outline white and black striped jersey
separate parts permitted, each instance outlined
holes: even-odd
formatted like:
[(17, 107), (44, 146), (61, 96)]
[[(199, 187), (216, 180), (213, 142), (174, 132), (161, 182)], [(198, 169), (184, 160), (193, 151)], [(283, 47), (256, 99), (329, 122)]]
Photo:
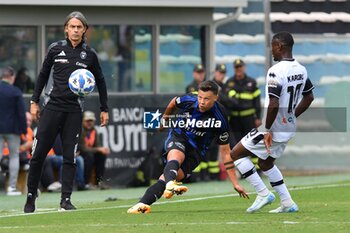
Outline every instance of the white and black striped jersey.
[(310, 94), (314, 87), (308, 76), (306, 68), (294, 59), (287, 60), (283, 60), (271, 67), (268, 71), (266, 81), (266, 90), (265, 109), (267, 109), (271, 95), (279, 99), (279, 108), (278, 113), (274, 122), (272, 125), (271, 130), (273, 134), (273, 140), (279, 142), (285, 142), (292, 138), (295, 134), (296, 128), (296, 123), (295, 108), (304, 95)]

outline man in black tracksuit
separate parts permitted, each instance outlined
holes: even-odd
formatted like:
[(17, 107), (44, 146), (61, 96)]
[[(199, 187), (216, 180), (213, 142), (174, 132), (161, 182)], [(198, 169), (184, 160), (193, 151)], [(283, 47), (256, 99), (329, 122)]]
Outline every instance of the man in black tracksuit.
[[(224, 105), (228, 108), (230, 117), (229, 123), (234, 136), (234, 141), (231, 142), (231, 148), (237, 143), (249, 132), (254, 128), (260, 126), (261, 122), (261, 116), (260, 91), (255, 80), (247, 75), (245, 72), (246, 67), (244, 61), (240, 59), (236, 59), (233, 64), (234, 68), (234, 76), (227, 80), (225, 87), (226, 98)], [(259, 171), (260, 169), (257, 163), (259, 158), (253, 156), (251, 159)]]
[(192, 72), (193, 78), (193, 82), (186, 86), (186, 93), (190, 93), (197, 92), (198, 90), (198, 85), (204, 81), (205, 79), (205, 75), (206, 75), (204, 66), (201, 64), (196, 64), (193, 69), (193, 74)]
[[(25, 213), (35, 212), (35, 201), (43, 164), (47, 154), (54, 143), (56, 137), (59, 133), (62, 140), (63, 154), (62, 189), (61, 200), (60, 204), (61, 210), (69, 210), (76, 209), (70, 200), (75, 174), (75, 158), (79, 136), (81, 131), (83, 104), (83, 99), (72, 93), (68, 85), (68, 80), (71, 73), (80, 68), (84, 68), (90, 70), (94, 75), (99, 94), (101, 115), (100, 114), (101, 126), (108, 124), (108, 118), (107, 93), (105, 81), (95, 52), (87, 46), (84, 40), (85, 33), (88, 27), (86, 19), (82, 13), (78, 12), (72, 12), (67, 17), (64, 25), (64, 29), (66, 34), (66, 39), (52, 44), (49, 48), (37, 81), (31, 100), (30, 111), (34, 120), (40, 120), (38, 126), (37, 132), (34, 140), (28, 180), (28, 191), (27, 200), (24, 209)], [(39, 102), (41, 93), (44, 88), (46, 86), (43, 111), (40, 114)]]
[(226, 98), (225, 104), (230, 112), (230, 121), (229, 121), (231, 129), (233, 131), (235, 142), (232, 143), (235, 144), (240, 141), (242, 137), (246, 135), (253, 128), (258, 127), (261, 123), (260, 117), (261, 113), (260, 95), (260, 91), (255, 80), (247, 75), (245, 72), (245, 63), (240, 59), (236, 59), (233, 64), (234, 68), (234, 76), (227, 80), (225, 87)]
[[(209, 148), (207, 154), (208, 161), (207, 166), (208, 167), (207, 172), (208, 170), (210, 180), (220, 180), (220, 174), (219, 153), (219, 147), (216, 143), (212, 143)], [(225, 64), (217, 64), (215, 70), (212, 80), (213, 81), (218, 85), (219, 88), (218, 97), (219, 95), (218, 102), (225, 106), (225, 103), (227, 98), (224, 92), (223, 93), (224, 83), (226, 76), (227, 69)]]

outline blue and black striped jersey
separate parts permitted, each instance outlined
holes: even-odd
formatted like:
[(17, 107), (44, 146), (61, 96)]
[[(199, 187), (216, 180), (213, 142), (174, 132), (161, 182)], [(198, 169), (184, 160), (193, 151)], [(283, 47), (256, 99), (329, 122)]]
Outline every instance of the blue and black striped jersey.
[(189, 94), (176, 98), (176, 106), (179, 110), (177, 122), (182, 121), (188, 123), (183, 127), (178, 126), (170, 130), (169, 134), (174, 133), (178, 135), (184, 136), (191, 146), (195, 148), (201, 156), (204, 156), (209, 147), (213, 140), (216, 140), (217, 143), (221, 145), (228, 144), (229, 142), (229, 127), (227, 117), (225, 113), (224, 107), (219, 103), (215, 102), (212, 108), (205, 112), (200, 112), (198, 108), (198, 104), (197, 95)]

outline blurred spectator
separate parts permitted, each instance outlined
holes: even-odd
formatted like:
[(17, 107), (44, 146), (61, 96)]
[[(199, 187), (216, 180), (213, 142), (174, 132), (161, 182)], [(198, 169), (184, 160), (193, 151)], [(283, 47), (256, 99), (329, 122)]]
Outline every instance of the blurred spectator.
[(20, 155), (19, 153), (20, 161), (20, 165), (21, 169), (26, 170), (30, 169), (29, 168), (29, 161), (31, 157), (31, 151), (33, 144), (34, 134), (32, 128), (32, 117), (30, 113), (28, 112), (26, 112), (26, 119), (27, 129), (26, 134), (21, 134), (21, 144), (19, 149)]
[(34, 135), (32, 127), (32, 117), (30, 113), (28, 112), (26, 112), (26, 121), (27, 129), (26, 134), (22, 134), (21, 137), (20, 153), (25, 152), (30, 154), (31, 153), (31, 149), (33, 144)]
[(117, 56), (121, 58), (121, 59), (118, 63), (118, 91), (123, 92), (127, 91), (131, 91), (132, 85), (132, 75), (133, 77), (132, 68), (132, 58), (133, 60), (132, 54), (133, 46), (134, 48), (133, 41), (134, 33), (131, 26), (125, 25), (120, 25), (119, 28), (117, 48)]
[(16, 86), (24, 93), (32, 93), (34, 88), (34, 84), (28, 74), (28, 72), (27, 68), (23, 67), (20, 69), (19, 69), (16, 75), (16, 80), (15, 78), (14, 86)]
[[(26, 134), (21, 134), (20, 139), (19, 155), (20, 165), (20, 169), (27, 170), (28, 170), (29, 166), (29, 162), (31, 155), (31, 151), (33, 143), (33, 139), (34, 137), (32, 127), (31, 129), (32, 123), (32, 118), (30, 113), (26, 112), (27, 131)], [(3, 154), (4, 158), (3, 156), (1, 163), (1, 168), (3, 172), (8, 172), (9, 163), (9, 159), (8, 157), (10, 153), (7, 142), (5, 142), (4, 145)]]
[[(207, 164), (208, 169), (207, 170), (209, 177), (210, 180), (220, 180), (220, 173), (221, 171), (219, 161), (219, 147), (216, 143), (212, 143), (209, 148), (207, 152), (208, 166)], [(219, 94), (218, 92), (219, 97), (218, 101), (222, 104), (224, 105), (224, 101), (226, 100), (226, 97), (224, 93), (223, 94), (224, 83), (226, 76), (227, 69), (225, 64), (217, 64), (215, 70), (214, 75), (212, 80), (219, 86)], [(205, 176), (205, 171), (201, 171), (203, 177), (203, 172)]]
[(112, 60), (116, 52), (116, 49), (115, 44), (112, 38), (110, 31), (106, 29), (103, 29), (101, 35), (102, 33), (102, 37), (101, 42), (98, 47), (98, 51), (103, 51), (99, 53), (99, 58), (100, 56), (101, 60)]
[[(26, 128), (25, 107), (24, 102), (21, 91), (16, 87), (12, 86), (15, 80), (15, 73), (14, 69), (10, 67), (6, 67), (2, 72), (0, 86), (0, 107), (1, 111), (0, 118), (0, 152), (4, 151), (3, 150), (4, 143), (7, 142), (10, 151), (9, 158), (9, 180), (7, 190), (7, 195), (12, 196), (22, 194), (17, 189), (17, 181), (19, 169), (19, 155), (20, 139), (20, 135), (26, 133)], [(0, 153), (0, 157), (2, 157), (2, 153)]]
[[(40, 180), (42, 188), (45, 190), (45, 189), (49, 192), (60, 191), (62, 186), (61, 181), (61, 175), (60, 177), (61, 171), (62, 159), (62, 155), (56, 155), (54, 149), (52, 148), (49, 152), (44, 162), (43, 167), (42, 175)], [(55, 170), (57, 171), (58, 177), (55, 176)]]
[[(225, 92), (225, 82), (227, 78), (226, 75), (227, 69), (225, 64), (217, 64), (215, 69), (214, 76), (212, 80), (219, 86), (219, 94), (218, 92), (219, 97), (218, 101), (227, 109), (227, 103), (229, 100)], [(229, 112), (230, 111), (227, 111), (228, 115), (230, 115)]]
[[(229, 111), (230, 119), (229, 123), (234, 136), (234, 141), (230, 143), (232, 147), (237, 143), (254, 128), (260, 126), (261, 122), (261, 112), (260, 95), (260, 91), (254, 78), (249, 77), (246, 73), (246, 66), (243, 60), (237, 59), (233, 62), (234, 70), (234, 76), (227, 80), (225, 87), (225, 93), (227, 94), (228, 100), (226, 103)], [(257, 158), (255, 157), (251, 159), (259, 170), (257, 163)]]
[(246, 74), (246, 67), (244, 61), (240, 59), (236, 59), (233, 64), (234, 68), (234, 76), (227, 80), (225, 87), (230, 103), (229, 102), (230, 114), (230, 122), (231, 130), (233, 130), (235, 142), (239, 142), (243, 136), (245, 136), (252, 128), (257, 127), (261, 124), (260, 116), (261, 114), (260, 91), (255, 80)]
[[(62, 186), (61, 182), (62, 170), (63, 161), (62, 150), (62, 142), (60, 136), (58, 135), (55, 140), (53, 147), (49, 152), (44, 162), (42, 175), (41, 180), (41, 184), (43, 188), (50, 192), (56, 191), (60, 191)], [(84, 169), (84, 161), (82, 157), (76, 154), (76, 165), (77, 167), (75, 177), (76, 184), (78, 190), (85, 190)]]
[(193, 74), (192, 72), (193, 78), (193, 82), (189, 84), (186, 88), (186, 93), (189, 93), (198, 91), (198, 85), (205, 80), (205, 75), (206, 75), (204, 66), (201, 64), (196, 64), (193, 69)]
[(96, 177), (95, 181), (99, 188), (103, 189), (107, 188), (107, 187), (104, 181), (104, 176), (106, 157), (110, 154), (110, 150), (106, 147), (102, 147), (98, 136), (95, 127), (96, 118), (94, 112), (90, 111), (85, 111), (83, 117), (82, 131), (80, 136), (80, 140), (79, 147), (80, 155), (84, 158), (85, 178), (85, 183), (88, 184), (90, 180), (92, 173), (94, 167), (95, 169)]
[(4, 38), (0, 38), (0, 64), (2, 64), (2, 66), (7, 59), (7, 56), (5, 55), (7, 55), (5, 47), (5, 43), (3, 39)]
[(223, 87), (224, 87), (224, 84), (226, 76), (227, 69), (225, 64), (217, 64), (215, 70), (213, 80), (220, 88), (219, 89), (220, 92)]
[[(192, 75), (193, 77), (193, 82), (189, 84), (186, 88), (186, 93), (190, 93), (197, 94), (199, 84), (203, 82), (205, 79), (206, 74), (205, 69), (205, 67), (201, 64), (196, 64), (193, 69)], [(194, 182), (192, 181), (197, 182), (201, 180), (209, 180), (208, 165), (208, 161), (203, 159), (198, 166), (194, 169), (189, 181)], [(215, 150), (214, 152), (212, 151), (215, 155)], [(204, 158), (207, 159), (208, 157)]]

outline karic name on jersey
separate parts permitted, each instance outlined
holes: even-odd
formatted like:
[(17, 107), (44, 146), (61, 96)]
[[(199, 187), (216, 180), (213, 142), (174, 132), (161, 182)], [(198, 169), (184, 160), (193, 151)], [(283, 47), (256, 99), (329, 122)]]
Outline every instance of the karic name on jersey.
[(299, 80), (303, 80), (303, 74), (298, 74), (294, 75), (288, 76), (287, 77), (288, 82), (299, 81)]

